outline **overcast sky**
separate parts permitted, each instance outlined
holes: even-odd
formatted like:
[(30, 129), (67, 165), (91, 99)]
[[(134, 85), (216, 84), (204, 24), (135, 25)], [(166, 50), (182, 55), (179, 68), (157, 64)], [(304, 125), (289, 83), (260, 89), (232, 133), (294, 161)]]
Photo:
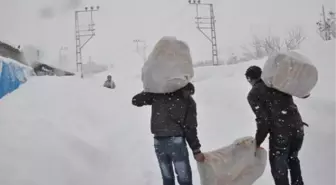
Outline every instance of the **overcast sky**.
[[(157, 40), (164, 35), (173, 35), (182, 40), (186, 41), (190, 46), (194, 60), (210, 59), (210, 43), (196, 30), (194, 21), (195, 13), (195, 7), (188, 4), (188, 0), (81, 0), (0, 0), (0, 39), (16, 45), (21, 44), (31, 44), (42, 47), (48, 57), (49, 63), (56, 62), (60, 46), (68, 46), (71, 55), (75, 51), (74, 29), (74, 10), (83, 8), (87, 5), (99, 5), (101, 10), (93, 15), (96, 25), (96, 37), (84, 48), (84, 61), (90, 56), (99, 63), (115, 63), (129, 59), (130, 53), (134, 53), (135, 47), (132, 39), (145, 39), (149, 45), (148, 53)], [(239, 52), (240, 46), (249, 43), (253, 35), (265, 36), (270, 33), (283, 36), (292, 28), (300, 26), (307, 35), (315, 35), (316, 31), (315, 24), (319, 17), (323, 3), (327, 10), (335, 10), (335, 0), (330, 0), (203, 0), (214, 3), (217, 22), (217, 31), (220, 57), (224, 58), (232, 52)], [(87, 17), (83, 16), (81, 20), (84, 24)]]

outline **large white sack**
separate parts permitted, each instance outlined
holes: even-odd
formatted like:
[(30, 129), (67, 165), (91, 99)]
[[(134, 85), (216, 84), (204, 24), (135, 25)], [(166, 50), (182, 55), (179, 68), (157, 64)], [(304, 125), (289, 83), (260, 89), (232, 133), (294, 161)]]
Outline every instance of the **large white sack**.
[(189, 83), (194, 74), (191, 56), (189, 48), (187, 44), (183, 42), (178, 40), (174, 37), (163, 37), (156, 45), (153, 50), (148, 59), (144, 64), (142, 71), (142, 77), (143, 87), (145, 92), (160, 93), (166, 93), (173, 92), (183, 87)]
[(207, 160), (203, 163), (197, 163), (201, 182), (202, 185), (252, 185), (263, 173), (265, 169), (266, 165), (267, 157), (267, 153), (265, 149), (260, 148), (256, 150), (255, 141), (253, 137), (246, 137), (237, 139), (233, 144), (204, 154)]
[(311, 91), (315, 86), (318, 80), (318, 73), (317, 69), (310, 60), (303, 55), (299, 53), (294, 51), (283, 53), (279, 53), (269, 58), (264, 65), (264, 66), (261, 78), (265, 83), (269, 87), (271, 87), (288, 94), (295, 96), (299, 98), (304, 98), (309, 95)]

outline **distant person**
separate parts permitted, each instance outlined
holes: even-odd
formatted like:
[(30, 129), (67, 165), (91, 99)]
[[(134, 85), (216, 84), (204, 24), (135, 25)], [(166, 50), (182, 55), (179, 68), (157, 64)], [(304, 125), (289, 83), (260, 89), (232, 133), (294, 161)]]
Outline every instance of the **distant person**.
[[(302, 146), (304, 138), (304, 125), (309, 126), (303, 122), (300, 114), (292, 96), (272, 88), (267, 87), (261, 78), (262, 71), (260, 67), (256, 66), (252, 66), (247, 69), (245, 75), (247, 80), (252, 86), (247, 98), (250, 105), (256, 117), (257, 130), (255, 135), (256, 145), (259, 148), (269, 133), (269, 159), (271, 168), (271, 172), (276, 185), (304, 185), (301, 173), (300, 161), (298, 157), (298, 154)], [(288, 170), (290, 170), (291, 183), (289, 183)]]
[(104, 87), (112, 89), (115, 89), (116, 86), (114, 80), (113, 82), (112, 77), (113, 76), (109, 75), (108, 74), (107, 79), (104, 84)]

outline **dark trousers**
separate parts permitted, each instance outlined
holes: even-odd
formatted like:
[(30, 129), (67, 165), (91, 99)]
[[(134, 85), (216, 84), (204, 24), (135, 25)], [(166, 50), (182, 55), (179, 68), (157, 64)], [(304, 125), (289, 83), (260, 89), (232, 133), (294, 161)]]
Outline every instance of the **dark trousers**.
[(180, 185), (192, 185), (192, 175), (187, 146), (184, 137), (165, 137), (163, 138), (154, 138), (154, 145), (156, 154), (159, 164), (162, 176), (163, 181), (163, 185), (175, 185), (174, 169), (177, 176), (177, 179)]
[(276, 137), (270, 139), (270, 146), (269, 157), (272, 175), (274, 179), (276, 185), (290, 185), (288, 177), (288, 170), (290, 170), (291, 185), (304, 185), (301, 173), (300, 161), (298, 157), (298, 154), (302, 146), (303, 141), (304, 137), (302, 133), (302, 135), (297, 135), (290, 137), (284, 137), (280, 135)]

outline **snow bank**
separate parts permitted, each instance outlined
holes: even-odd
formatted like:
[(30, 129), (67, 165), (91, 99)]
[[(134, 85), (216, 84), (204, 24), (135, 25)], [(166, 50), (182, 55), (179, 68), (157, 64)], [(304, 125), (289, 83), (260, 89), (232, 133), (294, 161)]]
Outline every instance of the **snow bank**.
[[(254, 120), (254, 115), (250, 109), (246, 98), (250, 87), (247, 82), (244, 75), (246, 69), (251, 65), (263, 66), (265, 60), (259, 60), (235, 65), (216, 67), (203, 67), (195, 69), (196, 99), (198, 106), (200, 129), (200, 139), (203, 145), (203, 150), (213, 150), (224, 144), (228, 144), (240, 136), (250, 135), (253, 136), (256, 128)], [(319, 70), (319, 80), (312, 92), (311, 97), (303, 100), (295, 98), (295, 101), (298, 105), (303, 118), (310, 126), (306, 131), (306, 135), (302, 150), (300, 154), (303, 174), (306, 184), (335, 184), (335, 96), (335, 42), (324, 42), (320, 40), (308, 40), (300, 51), (311, 59)], [(255, 184), (268, 185), (273, 183), (269, 167), (269, 165), (264, 174)], [(262, 146), (268, 149), (268, 139)]]
[[(153, 139), (150, 133), (150, 108), (138, 108), (131, 105), (132, 96), (142, 90), (140, 75), (142, 63), (130, 61), (123, 66), (116, 66), (111, 73), (106, 73), (82, 80), (78, 77), (33, 77), (19, 89), (0, 100), (0, 184), (9, 185), (109, 185), (113, 184), (134, 185), (153, 185), (162, 184), (161, 177), (153, 146)], [(256, 128), (253, 114), (245, 98), (250, 88), (243, 74), (247, 67), (252, 64), (262, 66), (264, 61), (253, 61), (253, 62), (221, 67), (203, 67), (195, 69), (195, 76), (194, 80), (196, 88), (195, 98), (198, 108), (199, 136), (203, 151), (210, 151), (219, 147), (231, 144), (236, 139), (243, 136), (253, 136)], [(335, 73), (334, 69), (324, 64), (332, 64), (334, 55), (317, 49), (323, 47), (330, 48), (331, 44), (318, 43), (310, 47), (316, 48), (313, 54), (322, 56), (311, 56), (322, 60), (316, 64), (323, 75), (320, 79), (310, 98), (303, 100), (296, 99), (304, 119), (310, 126), (306, 131), (306, 136), (300, 156), (302, 165), (303, 176), (306, 184), (335, 184), (335, 98), (332, 94), (335, 79), (327, 76)], [(268, 165), (264, 174), (255, 184), (262, 185), (269, 185), (274, 183)], [(102, 86), (107, 74), (112, 74), (117, 86), (115, 90), (106, 89)], [(194, 185), (200, 185), (196, 162), (191, 158), (193, 171)], [(267, 139), (263, 145), (267, 150)]]
[[(120, 184), (129, 185), (133, 184), (148, 185), (147, 181), (152, 179), (151, 170), (156, 169), (155, 160), (152, 155), (151, 137), (149, 133), (148, 117), (142, 121), (138, 117), (147, 114), (131, 105), (131, 96), (135, 93), (133, 83), (125, 81), (114, 91), (102, 87), (100, 83), (94, 83), (90, 80), (83, 80), (78, 77), (47, 77), (33, 77), (25, 84), (9, 96), (4, 97), (0, 102), (0, 156), (0, 184), (13, 185), (25, 184), (46, 185), (101, 185)], [(152, 169), (146, 169), (146, 165), (150, 165)]]
[(23, 83), (25, 83), (28, 77), (33, 73), (33, 69), (16, 61), (9, 58), (1, 57), (0, 55), (0, 99), (7, 94), (10, 93), (16, 89)]

